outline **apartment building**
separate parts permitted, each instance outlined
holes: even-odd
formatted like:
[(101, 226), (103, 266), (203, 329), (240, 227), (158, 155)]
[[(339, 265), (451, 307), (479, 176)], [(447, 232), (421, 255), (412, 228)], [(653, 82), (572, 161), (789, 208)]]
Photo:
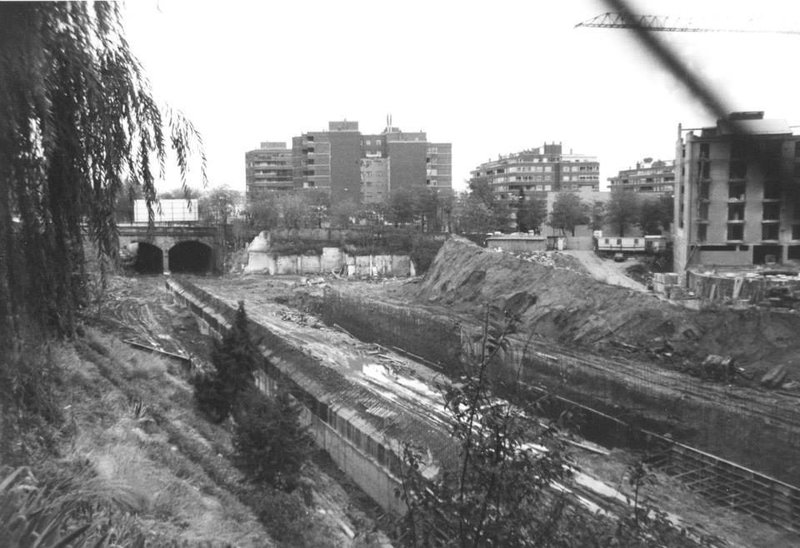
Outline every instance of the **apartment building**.
[(308, 132), (292, 139), (294, 189), (315, 188), (330, 192), (332, 203), (348, 200), (357, 203), (375, 203), (387, 199), (393, 190), (403, 188), (410, 189), (431, 186), (449, 191), (452, 187), (452, 145), (448, 143), (428, 143), (426, 132), (405, 132), (392, 125), (389, 118), (386, 128), (379, 134), (362, 134), (356, 121), (329, 121), (328, 131)]
[(514, 199), (522, 193), (541, 192), (555, 192), (564, 190), (579, 191), (587, 189), (599, 191), (599, 161), (593, 156), (563, 152), (562, 145), (553, 143), (515, 153), (499, 156), (497, 160), (491, 160), (478, 166), (475, 170), (471, 170), (471, 181), (486, 181), (500, 199)]
[(666, 195), (672, 195), (675, 183), (674, 160), (655, 160), (646, 157), (642, 162), (637, 162), (635, 168), (620, 170), (617, 175), (608, 179), (611, 188), (619, 187), (636, 192), (647, 193), (654, 193)]
[(701, 265), (740, 266), (800, 261), (800, 136), (795, 135), (785, 120), (764, 119), (763, 112), (735, 112), (712, 127), (686, 130), (678, 126), (675, 167), (674, 269), (682, 275), (691, 267)]
[(292, 151), (288, 149), (285, 142), (262, 142), (259, 148), (245, 153), (246, 175), (246, 195), (248, 199), (258, 199), (271, 191), (289, 190), (294, 188), (292, 158)]

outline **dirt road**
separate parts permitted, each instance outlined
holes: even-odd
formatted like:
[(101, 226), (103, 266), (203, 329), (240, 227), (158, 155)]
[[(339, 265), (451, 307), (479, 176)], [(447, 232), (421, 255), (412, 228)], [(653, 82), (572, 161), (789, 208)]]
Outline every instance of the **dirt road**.
[(632, 279), (625, 274), (625, 270), (631, 263), (627, 261), (618, 263), (608, 259), (603, 259), (596, 255), (593, 251), (585, 250), (566, 250), (562, 253), (570, 255), (578, 259), (595, 279), (602, 282), (644, 292), (648, 291), (644, 285)]

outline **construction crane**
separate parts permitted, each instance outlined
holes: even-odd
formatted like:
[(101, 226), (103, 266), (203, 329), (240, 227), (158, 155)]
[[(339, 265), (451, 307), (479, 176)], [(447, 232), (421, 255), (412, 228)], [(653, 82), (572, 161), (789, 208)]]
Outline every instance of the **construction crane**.
[(698, 26), (690, 19), (666, 16), (652, 15), (643, 15), (620, 12), (607, 12), (591, 19), (577, 24), (575, 28), (581, 27), (594, 28), (633, 28), (664, 32), (723, 32), (746, 33), (757, 33), (800, 34), (799, 30), (777, 29), (729, 28), (719, 28)]

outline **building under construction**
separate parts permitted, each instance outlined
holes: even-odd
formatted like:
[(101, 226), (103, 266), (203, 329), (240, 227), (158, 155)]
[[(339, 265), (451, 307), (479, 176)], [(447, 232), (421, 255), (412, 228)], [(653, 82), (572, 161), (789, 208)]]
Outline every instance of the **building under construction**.
[(787, 263), (800, 260), (800, 135), (794, 134), (786, 121), (765, 119), (762, 112), (738, 112), (717, 121), (716, 126), (697, 129), (678, 128), (675, 169), (674, 269), (679, 274), (697, 265), (738, 266)]

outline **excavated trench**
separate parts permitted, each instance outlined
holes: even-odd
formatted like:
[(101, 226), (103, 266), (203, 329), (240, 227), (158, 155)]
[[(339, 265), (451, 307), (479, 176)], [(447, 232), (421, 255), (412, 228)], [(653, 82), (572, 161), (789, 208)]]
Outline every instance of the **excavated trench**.
[[(695, 485), (710, 500), (741, 509), (765, 521), (800, 531), (800, 490), (792, 486), (800, 483), (800, 466), (795, 457), (800, 451), (800, 414), (797, 409), (798, 400), (782, 396), (768, 404), (755, 398), (752, 390), (703, 383), (685, 375), (641, 362), (599, 357), (535, 337), (510, 335), (511, 346), (497, 363), (493, 372), (500, 396), (525, 404), (538, 399), (538, 410), (553, 418), (565, 418), (584, 437), (607, 447), (633, 448), (648, 453), (651, 462)], [(481, 338), (482, 326), (472, 318), (437, 307), (409, 307), (407, 303), (382, 301), (359, 290), (344, 286), (325, 289), (323, 316), (328, 325), (339, 325), (362, 340), (400, 350), (426, 362), (452, 378), (460, 376), (462, 359)]]

